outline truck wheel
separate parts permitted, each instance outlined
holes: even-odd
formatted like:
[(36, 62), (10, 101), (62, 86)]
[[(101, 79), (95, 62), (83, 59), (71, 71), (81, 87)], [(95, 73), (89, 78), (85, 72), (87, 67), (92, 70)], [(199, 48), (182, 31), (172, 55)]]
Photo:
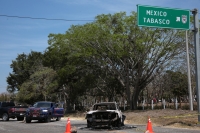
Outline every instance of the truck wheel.
[(87, 128), (90, 128), (91, 126), (91, 122), (87, 121)]
[(2, 117), (3, 121), (8, 121), (9, 119), (9, 117), (7, 113), (3, 113)]
[(126, 117), (125, 115), (122, 115), (122, 126), (124, 126), (124, 122)]
[(51, 121), (51, 117), (49, 116), (47, 116), (47, 118), (45, 120), (46, 124), (47, 123)]
[(60, 121), (61, 119), (61, 117), (57, 117), (56, 121)]
[(25, 119), (26, 123), (31, 123), (31, 119), (27, 117)]
[(122, 124), (120, 119), (118, 119), (117, 123), (117, 127), (120, 128)]

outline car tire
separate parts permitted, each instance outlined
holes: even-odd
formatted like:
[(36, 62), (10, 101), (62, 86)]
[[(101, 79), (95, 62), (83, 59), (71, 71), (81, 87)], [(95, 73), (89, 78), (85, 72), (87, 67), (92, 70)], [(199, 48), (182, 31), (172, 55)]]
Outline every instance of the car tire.
[(47, 123), (51, 121), (51, 117), (49, 116), (47, 116), (47, 118), (45, 120), (46, 124)]
[(124, 123), (126, 116), (124, 115), (122, 115), (122, 126), (126, 125)]
[(3, 113), (2, 117), (3, 121), (9, 121), (9, 117), (7, 113)]
[(31, 123), (31, 119), (27, 117), (25, 119), (26, 123)]
[(121, 119), (118, 119), (117, 123), (117, 127), (120, 128), (122, 126)]
[(91, 122), (87, 121), (87, 128), (91, 128)]

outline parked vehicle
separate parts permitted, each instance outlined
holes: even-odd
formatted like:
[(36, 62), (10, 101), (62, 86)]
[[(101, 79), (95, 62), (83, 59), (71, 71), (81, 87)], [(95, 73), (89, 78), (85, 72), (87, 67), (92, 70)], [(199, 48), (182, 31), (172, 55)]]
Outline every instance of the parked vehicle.
[(17, 118), (18, 121), (20, 121), (24, 120), (24, 116), (26, 112), (26, 108), (27, 110), (28, 106), (14, 106), (16, 105), (12, 102), (0, 102), (0, 118), (4, 119), (2, 120), (4, 121), (8, 121), (10, 117), (11, 118)]
[(39, 101), (41, 102), (37, 102), (32, 106), (34, 107), (29, 107), (26, 112), (26, 116), (25, 119), (26, 123), (30, 123), (32, 121), (30, 120), (35, 120), (49, 122), (52, 120), (50, 119), (56, 119), (56, 121), (59, 121), (64, 115), (64, 108), (58, 108), (58, 104), (54, 103), (55, 102), (45, 101)]
[(90, 127), (95, 128), (96, 126), (100, 126), (117, 127), (122, 127), (120, 126), (124, 125), (124, 121), (126, 117), (127, 116), (123, 115), (116, 102), (101, 102), (103, 103), (98, 103), (94, 104), (92, 110), (88, 112), (87, 112), (86, 116), (87, 122), (87, 127)]

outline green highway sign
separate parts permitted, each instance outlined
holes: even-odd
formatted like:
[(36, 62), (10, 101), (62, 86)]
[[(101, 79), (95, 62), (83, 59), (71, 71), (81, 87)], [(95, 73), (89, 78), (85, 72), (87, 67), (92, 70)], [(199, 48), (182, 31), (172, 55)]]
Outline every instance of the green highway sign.
[(158, 7), (148, 6), (141, 5), (137, 5), (137, 20), (138, 26), (154, 27), (165, 28), (178, 29), (189, 30), (190, 26), (190, 10), (175, 9)]

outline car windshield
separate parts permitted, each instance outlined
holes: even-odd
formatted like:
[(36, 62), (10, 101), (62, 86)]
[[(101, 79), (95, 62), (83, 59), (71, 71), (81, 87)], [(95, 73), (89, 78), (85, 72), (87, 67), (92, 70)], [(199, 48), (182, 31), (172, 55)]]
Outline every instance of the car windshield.
[(46, 107), (50, 108), (51, 107), (51, 103), (41, 102), (34, 104), (34, 107)]
[(116, 110), (115, 104), (109, 104), (103, 105), (105, 104), (101, 104), (99, 105), (95, 105), (93, 109), (94, 110)]

